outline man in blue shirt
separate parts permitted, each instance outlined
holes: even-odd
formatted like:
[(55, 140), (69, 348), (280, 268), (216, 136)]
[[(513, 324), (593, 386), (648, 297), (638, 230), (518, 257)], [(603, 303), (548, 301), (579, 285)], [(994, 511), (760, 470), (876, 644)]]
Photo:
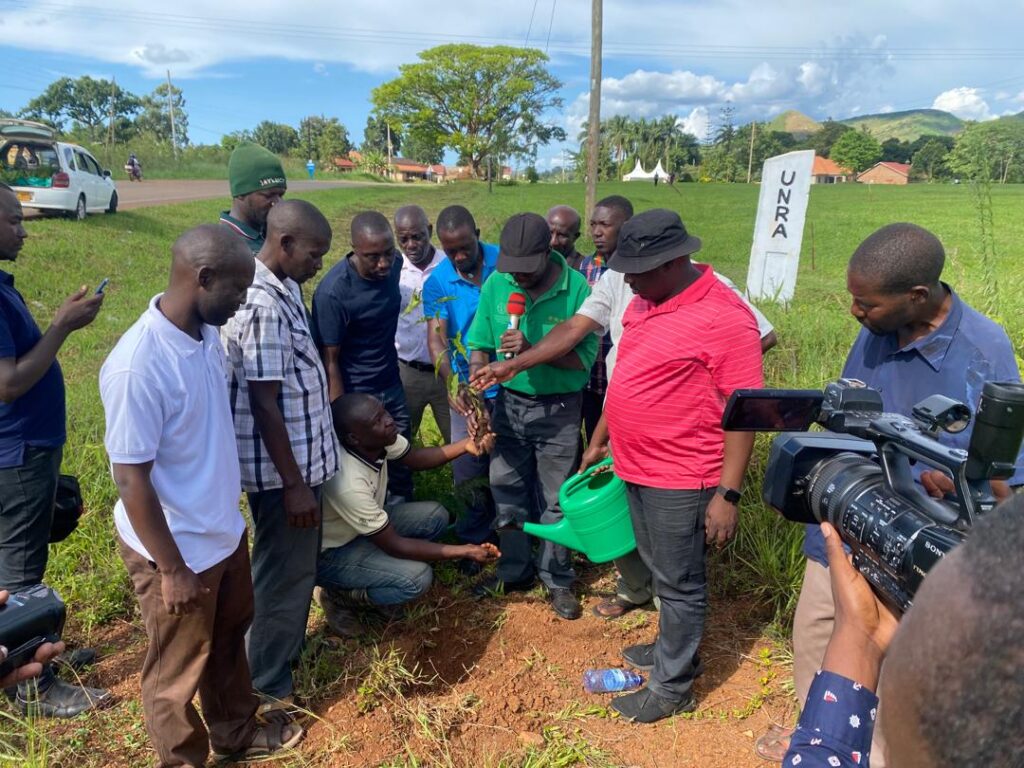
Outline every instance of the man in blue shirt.
[[(880, 391), (885, 411), (910, 415), (913, 406), (931, 394), (942, 394), (977, 408), (984, 382), (1020, 380), (1012, 345), (1002, 328), (967, 305), (941, 278), (945, 257), (941, 242), (930, 232), (912, 224), (898, 223), (881, 228), (861, 243), (849, 261), (847, 286), (852, 298), (851, 312), (863, 327), (848, 356), (842, 376), (857, 379)], [(835, 612), (822, 537), (817, 527), (808, 528), (804, 549), (808, 560), (794, 620), (794, 682), (798, 699), (803, 704), (833, 628)], [(781, 759), (787, 733), (774, 733), (761, 740), (759, 755), (775, 741), (773, 758)], [(969, 445), (971, 427), (958, 434), (942, 433), (939, 438), (942, 443), (965, 450)], [(1024, 461), (1018, 458), (1017, 473), (1009, 483), (1014, 486), (1024, 482)], [(876, 766), (882, 765), (876, 736)], [(993, 489), (1005, 494), (1004, 486)]]
[[(363, 212), (354, 217), (351, 226), (352, 251), (332, 267), (315, 290), (312, 302), (312, 333), (323, 357), (329, 385), (329, 398), (331, 402), (347, 392), (370, 393), (382, 402), (406, 439), (410, 439), (410, 419), (399, 370), (395, 339), (401, 303), (400, 279), (403, 259), (396, 249), (393, 232), (387, 218), (378, 212)], [(412, 500), (412, 475), (403, 465), (392, 464), (388, 490), (393, 504)]]
[[(447, 260), (436, 267), (423, 289), (424, 314), (428, 322), (428, 344), (431, 356), (436, 362), (438, 374), (444, 381), (451, 382), (455, 376), (462, 385), (469, 385), (469, 349), (464, 345), (469, 329), (476, 314), (482, 283), (496, 270), (499, 247), (481, 241), (472, 213), (462, 206), (449, 206), (439, 214), (435, 229)], [(466, 454), (452, 463), (455, 487), (465, 490), (466, 498), (465, 509), (456, 522), (456, 532), (461, 541), (476, 544), (495, 540), (491, 525), (494, 515), (493, 499), (485, 486), (489, 473), (489, 455), (474, 456)], [(456, 391), (449, 385), (452, 441), (456, 442), (468, 436), (475, 413), (466, 390)], [(498, 387), (494, 387), (484, 393), (484, 410), (489, 413)], [(466, 564), (472, 570), (476, 570), (473, 564)]]
[[(792, 742), (782, 764), (804, 768), (868, 768), (885, 760), (898, 768), (1016, 768), (1024, 755), (1024, 675), (1020, 675), (1020, 635), (1024, 620), (1024, 571), (1019, 566), (1019, 553), (1024, 547), (1024, 498), (1016, 496), (977, 521), (965, 542), (936, 563), (915, 595), (914, 605), (898, 623), (848, 560), (837, 533), (828, 523), (821, 525), (835, 600), (835, 623), (819, 673), (815, 675)], [(890, 736), (884, 754), (871, 746), (876, 717)], [(875, 690), (879, 689), (886, 706), (879, 708)], [(879, 680), (884, 657), (886, 676)]]
[[(40, 584), (45, 573), (55, 497), (66, 431), (65, 393), (62, 373), (55, 356), (71, 333), (93, 322), (103, 302), (103, 295), (89, 294), (84, 286), (63, 302), (45, 334), (40, 331), (9, 273), (0, 270), (0, 590), (16, 591)], [(48, 665), (37, 682), (19, 684), (16, 701), (21, 710), (49, 717), (71, 717), (111, 701), (108, 692), (72, 685), (57, 679)], [(0, 261), (15, 261), (27, 237), (21, 205), (12, 188), (0, 182)], [(38, 685), (38, 698), (34, 696), (33, 685)]]

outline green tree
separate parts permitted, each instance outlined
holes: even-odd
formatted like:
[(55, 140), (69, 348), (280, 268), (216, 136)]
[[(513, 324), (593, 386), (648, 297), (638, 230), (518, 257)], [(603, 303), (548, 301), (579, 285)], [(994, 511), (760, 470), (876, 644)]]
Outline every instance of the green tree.
[(360, 158), (357, 164), (361, 171), (375, 175), (384, 176), (390, 171), (386, 154), (375, 149), (371, 149), (360, 153)]
[(563, 104), (558, 92), (562, 85), (546, 68), (548, 57), (539, 50), (505, 46), (484, 47), (465, 44), (447, 44), (419, 53), (420, 62), (400, 66), (400, 77), (373, 89), (372, 101), (379, 114), (396, 119), (410, 133), (421, 131), (434, 135), (438, 144), (452, 149), (468, 162), (475, 176), (479, 177), (486, 157), (513, 157), (533, 158), (539, 145), (566, 138), (563, 129), (544, 121), (544, 113)]
[(239, 130), (223, 135), (220, 143), (223, 148), (229, 152), (234, 150), (240, 143), (252, 141), (254, 140), (252, 132), (248, 130)]
[(299, 134), (292, 126), (285, 124), (264, 120), (255, 127), (251, 133), (251, 139), (275, 154), (285, 154), (299, 146)]
[(1003, 183), (1024, 180), (1024, 120), (1001, 119), (980, 123), (970, 123), (957, 138), (955, 146), (947, 161), (949, 168), (955, 173), (972, 180), (988, 180)]
[(442, 163), (445, 148), (437, 132), (429, 129), (418, 128), (410, 131), (403, 139), (403, 156), (416, 161), (428, 164)]
[(540, 177), (535, 166), (531, 165), (526, 168), (525, 173), (525, 177), (529, 184), (535, 184), (539, 181)]
[(299, 137), (299, 150), (302, 157), (311, 158), (320, 163), (330, 164), (336, 157), (344, 157), (352, 147), (348, 137), (347, 130), (336, 117), (327, 118), (321, 115), (304, 117), (300, 122), (298, 131)]
[[(161, 142), (170, 142), (172, 137), (170, 117), (168, 106), (168, 83), (162, 83), (148, 96), (141, 99), (141, 110), (135, 121), (135, 127), (139, 134), (149, 134)], [(188, 146), (188, 116), (182, 90), (172, 85), (170, 85), (173, 103), (175, 135), (179, 147)]]
[(827, 158), (831, 157), (831, 150), (835, 143), (844, 135), (854, 130), (853, 128), (828, 118), (823, 124), (821, 128), (808, 139), (809, 148), (814, 149), (817, 155)]
[[(364, 130), (364, 139), (360, 148), (362, 152), (375, 151), (388, 155), (388, 121), (382, 116), (373, 114), (368, 116), (366, 126)], [(402, 135), (395, 124), (390, 126), (391, 151), (392, 155), (399, 155), (402, 147)]]
[(82, 133), (92, 142), (105, 141), (112, 108), (116, 124), (120, 119), (129, 120), (143, 107), (140, 98), (109, 81), (84, 76), (74, 80), (66, 77), (51, 83), (41, 95), (31, 100), (21, 112), (22, 117), (46, 121), (63, 132), (70, 121), (72, 129)]
[(867, 131), (859, 131), (851, 130), (842, 134), (831, 148), (830, 156), (837, 164), (851, 169), (856, 173), (860, 173), (878, 162), (882, 155), (882, 148), (878, 141)]
[(887, 139), (881, 144), (882, 150), (881, 160), (887, 162), (906, 163), (910, 161), (914, 153), (909, 142), (903, 141), (894, 137)]
[(912, 160), (912, 169), (917, 175), (921, 175), (931, 180), (941, 176), (945, 169), (945, 161), (949, 151), (944, 144), (938, 141), (930, 140), (915, 153)]

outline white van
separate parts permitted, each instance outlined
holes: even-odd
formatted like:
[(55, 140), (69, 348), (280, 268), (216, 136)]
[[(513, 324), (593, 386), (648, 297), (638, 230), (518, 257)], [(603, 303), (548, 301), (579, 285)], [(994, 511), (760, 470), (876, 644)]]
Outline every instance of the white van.
[(88, 151), (77, 145), (57, 141), (55, 129), (40, 123), (11, 119), (0, 119), (0, 165), (3, 180), (13, 187), (23, 206), (40, 210), (62, 212), (78, 220), (84, 219), (88, 213), (100, 212), (115, 213), (118, 205), (117, 191), (109, 170), (104, 170)]

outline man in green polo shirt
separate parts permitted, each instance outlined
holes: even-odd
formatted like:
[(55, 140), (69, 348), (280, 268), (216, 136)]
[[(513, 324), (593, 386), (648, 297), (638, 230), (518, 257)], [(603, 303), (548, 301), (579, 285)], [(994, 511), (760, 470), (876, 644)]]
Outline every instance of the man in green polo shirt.
[(267, 217), (271, 208), (285, 195), (287, 184), (282, 164), (279, 158), (261, 145), (244, 141), (234, 149), (229, 159), (228, 172), (232, 205), (230, 210), (221, 213), (220, 223), (230, 228), (242, 237), (254, 255), (258, 254), (265, 242)]
[[(501, 553), (496, 575), (479, 583), (474, 591), (479, 597), (496, 590), (521, 591), (530, 589), (538, 575), (548, 589), (553, 610), (565, 619), (579, 618), (580, 606), (571, 589), (575, 578), (568, 550), (543, 540), (534, 559), (531, 537), (506, 525), (530, 521), (553, 524), (563, 517), (558, 506), (559, 487), (576, 469), (581, 419), (581, 391), (587, 383), (597, 353), (598, 337), (590, 334), (565, 356), (525, 371), (502, 385), (495, 404), (492, 428), (498, 437), (490, 466), (490, 486), (496, 504)], [(471, 351), (471, 372), (487, 364), (493, 355), (520, 354), (577, 311), (590, 292), (585, 277), (569, 267), (561, 255), (550, 249), (550, 232), (544, 217), (531, 213), (513, 215), (502, 230), (497, 270), (483, 285), (478, 309), (466, 341)], [(510, 326), (509, 298), (520, 293), (526, 309), (515, 329)]]

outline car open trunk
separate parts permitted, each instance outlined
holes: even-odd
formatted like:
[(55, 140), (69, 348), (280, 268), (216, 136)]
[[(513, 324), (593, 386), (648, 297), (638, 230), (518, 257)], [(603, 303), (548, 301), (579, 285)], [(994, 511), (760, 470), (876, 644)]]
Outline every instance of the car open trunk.
[(57, 153), (55, 130), (40, 123), (3, 118), (0, 122), (0, 178), (13, 187), (25, 187), (44, 188), (52, 186), (54, 174), (60, 172), (60, 165)]

